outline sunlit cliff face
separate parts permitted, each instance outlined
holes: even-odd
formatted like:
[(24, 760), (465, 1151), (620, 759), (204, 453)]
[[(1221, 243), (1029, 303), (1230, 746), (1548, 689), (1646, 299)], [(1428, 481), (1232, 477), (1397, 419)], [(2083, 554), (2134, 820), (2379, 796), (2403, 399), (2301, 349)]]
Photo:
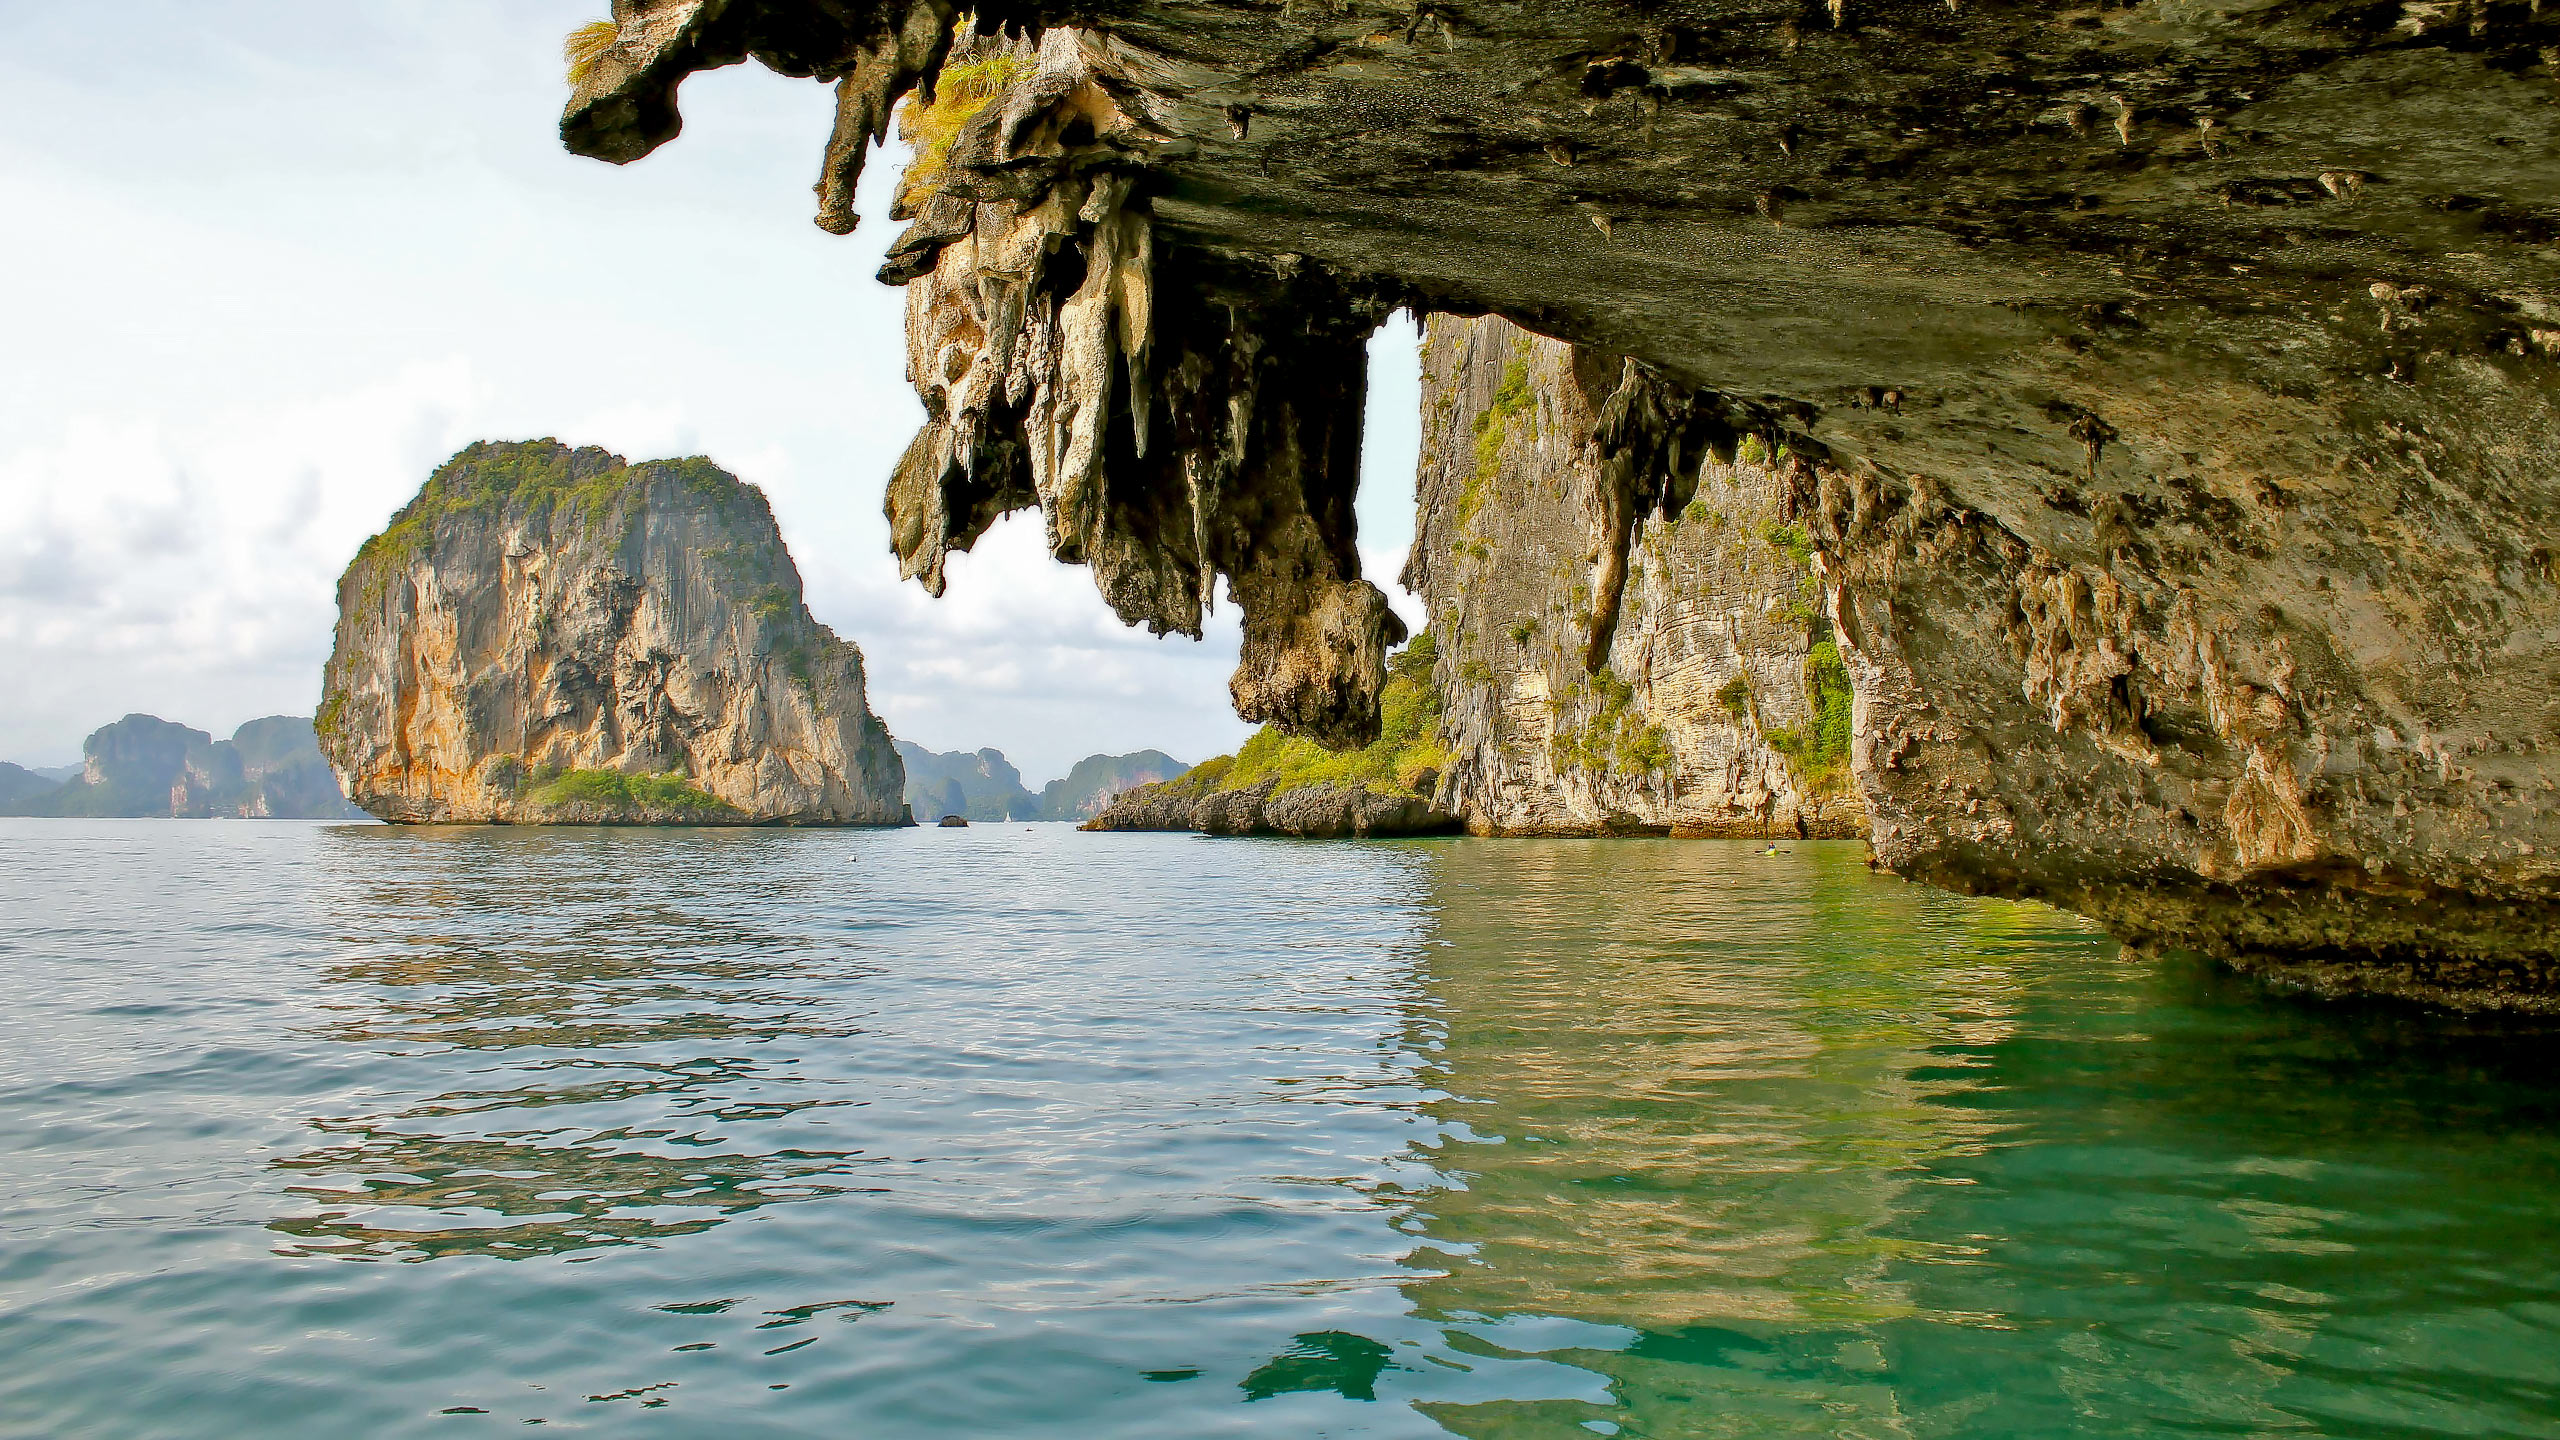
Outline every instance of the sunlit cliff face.
[[(2560, 900), (2546, 792), (2559, 566), (2548, 549), (2560, 221), (2559, 13), (2500, 3), (2280, 4), (2241, 13), (2169, 2), (2088, 11), (1931, 3), (1314, 5), (1246, 9), (1170, 0), (1091, 7), (1074, 17), (1028, 2), (979, 11), (979, 27), (1037, 57), (1035, 74), (963, 126), (890, 271), (922, 286), (919, 385), (988, 397), (937, 415), (891, 486), (902, 555), (923, 576), (1001, 509), (1039, 503), (1060, 557), (1087, 562), (1126, 618), (1181, 630), (1223, 572), (1248, 621), (1239, 708), (1342, 741), (1365, 735), (1390, 621), (1357, 574), (1349, 540), (1360, 338), (1389, 306), (1503, 316), (1591, 351), (1611, 378), (1592, 439), (1629, 515), (1681, 503), (1698, 460), (1756, 436), (1794, 459), (1789, 482), (1859, 696), (1855, 771), (1885, 863), (1940, 883), (2071, 903), (2143, 944), (2192, 946), (2319, 985), (2508, 1004), (2552, 989)], [(682, 76), (747, 57), (839, 85), (819, 218), (834, 229), (865, 139), (946, 61), (956, 9), (938, 0), (823, 7), (798, 0), (624, 2), (617, 45), (579, 87), (563, 127), (572, 149), (628, 161), (673, 135)], [(983, 337), (965, 344), (935, 317), (955, 295)]]

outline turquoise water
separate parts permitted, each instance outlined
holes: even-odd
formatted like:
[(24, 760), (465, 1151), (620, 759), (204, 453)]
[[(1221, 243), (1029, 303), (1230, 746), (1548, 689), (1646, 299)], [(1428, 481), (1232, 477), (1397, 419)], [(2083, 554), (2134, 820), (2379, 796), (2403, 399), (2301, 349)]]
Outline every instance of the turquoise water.
[(413, 831), (278, 823), (0, 821), (0, 1430), (42, 1436), (472, 1436), (544, 1427), (639, 1436), (2560, 1436), (2560, 1031), (2272, 999), (2204, 969), (2130, 963), (2069, 916), (1947, 896), (1867, 874), (1854, 846), (1624, 841), (1299, 844), (1000, 827), (902, 832)]

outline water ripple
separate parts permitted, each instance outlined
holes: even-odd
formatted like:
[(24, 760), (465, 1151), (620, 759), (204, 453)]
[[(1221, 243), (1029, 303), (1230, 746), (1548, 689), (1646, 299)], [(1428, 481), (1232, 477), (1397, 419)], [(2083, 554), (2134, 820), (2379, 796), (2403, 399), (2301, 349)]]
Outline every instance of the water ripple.
[(2202, 968), (2130, 965), (2085, 927), (2047, 910), (1946, 896), (1866, 874), (1853, 847), (1627, 842), (1311, 844), (1078, 835), (1059, 827), (848, 833), (429, 830), (282, 824), (0, 822), (0, 1242), (0, 1434), (449, 1436), (531, 1424), (658, 1435), (1865, 1436), (2560, 1434), (2560, 1097), (2549, 1030), (2276, 1002)]

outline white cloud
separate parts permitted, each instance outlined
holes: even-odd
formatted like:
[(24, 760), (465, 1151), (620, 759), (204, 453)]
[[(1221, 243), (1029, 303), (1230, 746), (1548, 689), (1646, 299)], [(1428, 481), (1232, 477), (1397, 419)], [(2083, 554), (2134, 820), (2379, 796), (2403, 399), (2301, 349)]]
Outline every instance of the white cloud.
[[(0, 756), (38, 764), (74, 759), (86, 731), (133, 709), (220, 731), (261, 713), (311, 711), (331, 631), (334, 581), (357, 545), (468, 439), (552, 436), (640, 457), (703, 452), (768, 490), (821, 617), (866, 650), (876, 706), (897, 732), (938, 749), (1000, 746), (1036, 781), (1089, 752), (1156, 747), (1196, 759), (1242, 738), (1225, 696), (1236, 643), (1231, 612), (1199, 644), (1125, 629), (1098, 600), (1085, 573), (1047, 560), (1033, 520), (1008, 520), (953, 566), (949, 597), (936, 603), (897, 579), (879, 510), (880, 486), (920, 415), (902, 374), (901, 295), (874, 283), (894, 160), (874, 163), (857, 236), (830, 238), (808, 223), (809, 187), (830, 115), (825, 89), (742, 66), (689, 82), (683, 140), (622, 171), (566, 156), (556, 144), (557, 38), (596, 9), (591, 0), (462, 0), (414, 11), (296, 0), (233, 8), (148, 0), (121, 6), (20, 6), (0, 10), (0, 212), (44, 220), (0, 229), (0, 266), (16, 277), (0, 308), (0, 667), (24, 680), (0, 705)], [(1382, 335), (1362, 550), (1370, 573), (1418, 619), (1392, 581), (1408, 536), (1415, 411), (1410, 327)]]

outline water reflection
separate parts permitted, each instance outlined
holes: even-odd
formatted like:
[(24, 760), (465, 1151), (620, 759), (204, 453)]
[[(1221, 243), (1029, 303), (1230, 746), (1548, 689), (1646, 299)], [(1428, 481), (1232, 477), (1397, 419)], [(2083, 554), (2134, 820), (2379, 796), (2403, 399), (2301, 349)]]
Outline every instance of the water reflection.
[(1853, 849), (1644, 842), (1303, 845), (998, 829), (888, 834), (446, 832), (132, 824), (71, 829), (0, 856), (0, 903), (46, 919), (11, 939), (0, 1078), (0, 1431), (34, 1434), (452, 1435), (638, 1416), (669, 1434), (1055, 1436), (1882, 1436), (2554, 1434), (2560, 1401), (2560, 1114), (2551, 1032), (2274, 1002), (2205, 971), (2137, 965), (2051, 911), (1963, 901), (1867, 875)]
[(779, 1039), (852, 1043), (862, 1028), (805, 980), (860, 978), (851, 943), (817, 954), (805, 932), (779, 933), (758, 917), (807, 912), (824, 877), (762, 837), (603, 832), (344, 830), (325, 858), (332, 880), (320, 890), (344, 950), (322, 973), (335, 1017), (317, 1037), (390, 1064), (409, 1057), (449, 1074), (457, 1051), (484, 1083), (407, 1099), (379, 1109), (311, 1117), (309, 1127), (329, 1142), (271, 1162), (314, 1208), (272, 1221), (283, 1254), (418, 1261), (465, 1255), (520, 1259), (674, 1239), (768, 1206), (861, 1192), (860, 1173), (885, 1157), (813, 1145), (812, 1117), (860, 1101), (826, 1093), (830, 1083), (756, 1054)]
[[(2502, 1025), (2282, 1002), (2204, 968), (2136, 966), (2071, 918), (2034, 907), (1969, 901), (1867, 875), (1843, 846), (1762, 858), (1739, 846), (1611, 843), (1447, 848), (1436, 857), (1428, 1008), (1415, 1020), (1414, 1044), (1436, 1047), (1439, 1185), (1418, 1197), (1415, 1314), (1441, 1326), (1451, 1359), (1512, 1377), (1501, 1400), (1450, 1403), (1415, 1385), (1418, 1407), (1455, 1434), (2020, 1436), (2066, 1433), (2551, 1433), (2560, 1402), (2560, 1262), (2548, 1248), (2560, 1162), (2549, 1035)], [(1598, 1377), (1599, 1393), (1564, 1397), (1560, 1367)]]

